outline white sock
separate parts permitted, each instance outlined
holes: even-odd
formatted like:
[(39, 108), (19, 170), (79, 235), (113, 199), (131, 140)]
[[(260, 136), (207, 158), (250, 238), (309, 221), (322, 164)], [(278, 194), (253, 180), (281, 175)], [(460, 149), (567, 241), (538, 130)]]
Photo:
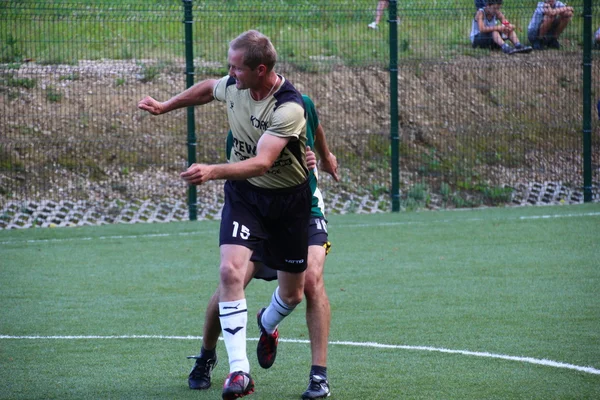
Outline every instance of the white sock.
[(262, 315), (262, 324), (266, 331), (270, 334), (274, 332), (281, 321), (287, 316), (294, 310), (295, 306), (292, 307), (284, 303), (281, 299), (279, 295), (279, 287), (277, 287), (274, 292), (272, 296), (271, 302)]
[(248, 315), (246, 301), (244, 298), (236, 301), (223, 302), (219, 302), (219, 317), (222, 329), (223, 336), (229, 358), (230, 372), (241, 371), (249, 373), (250, 369), (246, 349), (246, 330)]

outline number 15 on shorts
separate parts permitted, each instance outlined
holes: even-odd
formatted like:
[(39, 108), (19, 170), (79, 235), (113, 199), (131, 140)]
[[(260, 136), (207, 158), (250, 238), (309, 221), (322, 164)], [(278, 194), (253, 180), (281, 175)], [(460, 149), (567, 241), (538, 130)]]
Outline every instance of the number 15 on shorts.
[(232, 237), (239, 237), (242, 239), (246, 240), (250, 237), (250, 232), (249, 228), (243, 225), (240, 225), (237, 221), (233, 221), (233, 228)]

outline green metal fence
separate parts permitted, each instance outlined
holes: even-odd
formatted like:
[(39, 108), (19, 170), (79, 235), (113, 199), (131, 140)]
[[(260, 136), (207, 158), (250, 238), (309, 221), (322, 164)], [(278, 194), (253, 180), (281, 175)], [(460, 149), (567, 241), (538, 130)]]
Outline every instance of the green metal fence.
[[(468, 37), (475, 9), (472, 1), (402, 1), (397, 4), (398, 19), (389, 20), (389, 9), (376, 30), (367, 27), (374, 17), (377, 1), (241, 1), (6, 1), (0, 2), (0, 228), (188, 219), (187, 188), (177, 177), (193, 154), (199, 162), (223, 162), (227, 122), (222, 104), (212, 104), (194, 109), (196, 149), (188, 155), (188, 110), (179, 110), (156, 118), (137, 109), (137, 102), (147, 94), (163, 101), (186, 88), (186, 83), (226, 75), (227, 42), (246, 29), (259, 29), (272, 39), (280, 55), (277, 70), (314, 99), (331, 148), (341, 164), (342, 182), (336, 184), (329, 176), (320, 176), (328, 212), (390, 212), (394, 198), (399, 209), (469, 207), (483, 205), (583, 202), (584, 196), (584, 94), (587, 90), (594, 106), (600, 96), (599, 50), (592, 50), (588, 65), (592, 83), (584, 85), (584, 0), (570, 4), (577, 13), (561, 37), (561, 49), (509, 56), (500, 52), (472, 48)], [(600, 163), (598, 115), (594, 112), (589, 123), (589, 200), (599, 201)], [(200, 187), (193, 201), (199, 218), (218, 218), (222, 195), (221, 181)], [(521, 40), (527, 44), (527, 26), (536, 1), (506, 2), (502, 10), (517, 28)], [(593, 32), (600, 28), (600, 5), (591, 5)], [(186, 26), (192, 38), (191, 61), (185, 47)], [(184, 4), (192, 5), (187, 19), (194, 21), (185, 25)], [(391, 94), (397, 93), (397, 111)]]

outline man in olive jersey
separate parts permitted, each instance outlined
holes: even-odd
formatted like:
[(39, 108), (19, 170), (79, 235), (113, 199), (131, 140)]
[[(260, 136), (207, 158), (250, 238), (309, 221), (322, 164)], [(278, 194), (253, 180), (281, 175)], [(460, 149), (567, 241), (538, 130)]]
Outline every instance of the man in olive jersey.
[[(330, 247), (327, 231), (327, 224), (324, 214), (324, 202), (320, 191), (317, 186), (318, 175), (316, 169), (309, 166), (309, 184), (313, 193), (309, 231), (308, 265), (305, 277), (304, 293), (307, 301), (306, 318), (311, 343), (312, 365), (310, 370), (308, 387), (302, 395), (302, 399), (316, 399), (328, 397), (331, 393), (327, 375), (327, 351), (330, 322), (330, 304), (325, 290), (323, 274), (326, 255)], [(199, 390), (208, 389), (211, 385), (211, 373), (217, 362), (216, 348), (221, 330), (218, 315), (218, 289), (211, 298), (207, 307), (202, 339), (202, 347), (199, 355), (187, 357), (197, 360), (188, 377), (189, 388)], [(339, 182), (337, 160), (329, 150), (323, 128), (320, 124), (314, 104), (308, 96), (302, 95), (307, 115), (307, 145), (311, 148), (315, 148), (321, 159), (321, 168)], [(262, 263), (260, 255), (255, 252), (252, 256), (245, 282), (246, 286), (253, 277), (270, 281), (277, 278), (277, 272)], [(227, 139), (227, 155), (228, 159), (233, 146), (233, 137), (230, 130)]]
[(243, 33), (230, 42), (228, 52), (229, 74), (219, 80), (209, 79), (202, 81), (162, 103), (148, 96), (139, 102), (138, 107), (156, 115), (184, 107), (206, 104), (216, 99), (226, 104), (229, 125), (233, 135), (233, 146), (230, 156), (231, 162), (224, 164), (193, 164), (179, 176), (189, 184), (200, 185), (210, 180), (225, 179), (225, 202), (222, 214), (219, 243), (220, 247), (219, 317), (229, 360), (230, 372), (223, 385), (222, 398), (226, 400), (242, 397), (255, 391), (246, 350), (246, 330), (248, 316), (244, 288), (249, 263), (253, 252), (259, 251), (265, 263), (278, 271), (278, 286), (273, 294), (270, 304), (259, 313), (258, 319), (261, 335), (257, 348), (257, 355), (261, 366), (268, 368), (274, 361), (277, 347), (278, 325), (302, 301), (308, 253), (308, 231), (312, 194), (309, 186), (305, 152), (306, 136), (305, 112), (302, 97), (290, 82), (274, 71), (277, 54), (269, 38), (257, 31), (251, 30)]

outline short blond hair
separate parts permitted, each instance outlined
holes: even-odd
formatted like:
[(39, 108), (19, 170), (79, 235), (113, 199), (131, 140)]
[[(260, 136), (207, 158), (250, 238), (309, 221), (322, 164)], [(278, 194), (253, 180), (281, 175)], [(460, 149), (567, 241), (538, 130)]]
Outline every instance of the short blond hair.
[(244, 59), (244, 64), (253, 70), (261, 64), (266, 66), (268, 71), (272, 70), (277, 60), (277, 53), (272, 43), (268, 37), (260, 32), (255, 30), (250, 30), (241, 34), (230, 42), (229, 47), (233, 50), (245, 50)]

